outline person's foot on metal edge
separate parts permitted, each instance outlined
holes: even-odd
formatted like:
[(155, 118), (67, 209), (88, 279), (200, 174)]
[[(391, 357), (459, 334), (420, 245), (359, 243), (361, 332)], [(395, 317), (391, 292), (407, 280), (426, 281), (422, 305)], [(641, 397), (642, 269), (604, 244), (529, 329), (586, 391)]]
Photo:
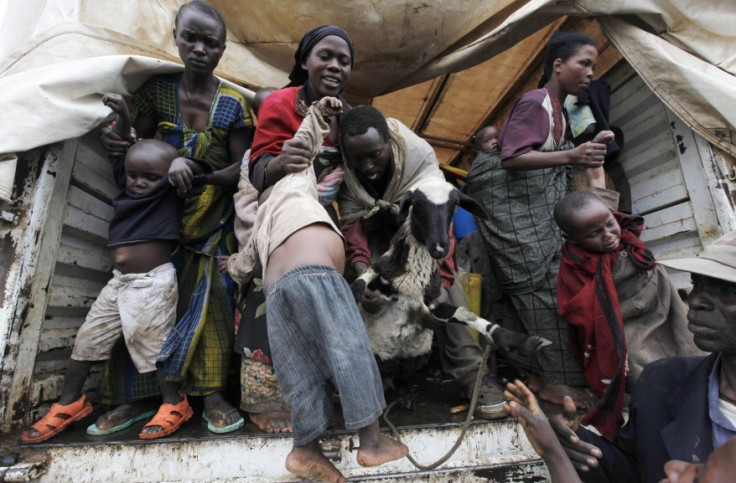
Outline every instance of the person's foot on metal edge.
[[(498, 419), (506, 417), (509, 413), (503, 408), (506, 401), (504, 396), (503, 389), (492, 374), (487, 373), (483, 377), (480, 388), (480, 392), (474, 412), (474, 416), (485, 419)], [(465, 389), (468, 398), (472, 400), (474, 385), (475, 387), (475, 378)]]

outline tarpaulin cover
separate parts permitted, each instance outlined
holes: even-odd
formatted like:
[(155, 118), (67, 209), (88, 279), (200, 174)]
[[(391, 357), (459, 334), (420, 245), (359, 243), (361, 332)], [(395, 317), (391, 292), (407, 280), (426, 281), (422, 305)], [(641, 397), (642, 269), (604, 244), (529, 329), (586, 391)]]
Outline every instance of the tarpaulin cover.
[[(305, 31), (327, 22), (341, 26), (352, 36), (356, 50), (356, 61), (346, 94), (354, 102), (368, 102), (374, 97), (478, 65), (515, 46), (563, 16), (596, 17), (604, 34), (667, 106), (702, 136), (736, 156), (736, 10), (731, 0), (583, 0), (562, 2), (549, 0), (427, 0), (422, 2), (353, 0), (345, 2), (316, 0), (242, 2), (211, 0), (225, 18), (228, 28), (228, 46), (216, 73), (235, 84), (252, 89), (286, 84), (297, 43)], [(112, 2), (100, 0), (9, 0), (0, 33), (0, 111), (2, 130), (0, 153), (12, 153), (82, 135), (100, 124), (111, 112), (99, 102), (104, 92), (132, 93), (149, 75), (181, 69), (172, 36), (174, 14), (183, 2), (173, 0)], [(480, 119), (451, 114), (478, 107), (474, 89), (467, 89), (440, 102), (453, 104), (454, 109), (435, 109), (429, 116), (450, 113), (447, 119), (431, 119), (436, 125), (459, 126), (454, 132), (472, 133)], [(484, 73), (476, 88), (518, 81), (508, 75), (513, 66), (496, 66)], [(419, 110), (407, 99), (385, 114), (405, 120)], [(523, 62), (524, 51), (512, 56)]]

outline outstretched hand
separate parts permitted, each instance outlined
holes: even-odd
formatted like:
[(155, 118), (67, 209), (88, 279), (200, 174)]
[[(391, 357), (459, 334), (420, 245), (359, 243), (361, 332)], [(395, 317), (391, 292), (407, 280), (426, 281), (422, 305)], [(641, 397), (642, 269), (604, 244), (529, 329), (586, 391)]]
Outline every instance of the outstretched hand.
[(559, 449), (560, 444), (548, 419), (541, 409), (535, 396), (523, 382), (516, 380), (512, 383), (508, 383), (504, 395), (508, 401), (503, 408), (519, 421), (535, 451), (542, 457), (555, 448)]
[(549, 420), (541, 409), (535, 396), (523, 382), (517, 380), (512, 383), (508, 383), (503, 395), (510, 401), (503, 406), (509, 413), (519, 421), (530, 443), (534, 449), (544, 460), (550, 473), (551, 483), (570, 483), (581, 482), (574, 467), (557, 438)]
[(590, 470), (590, 468), (598, 466), (598, 458), (602, 458), (602, 453), (599, 448), (591, 444), (581, 441), (576, 432), (579, 427), (582, 417), (577, 411), (574, 401), (569, 396), (565, 396), (563, 402), (563, 413), (550, 416), (550, 423), (555, 432), (557, 438), (562, 445), (567, 455), (575, 468), (579, 471), (585, 472)]

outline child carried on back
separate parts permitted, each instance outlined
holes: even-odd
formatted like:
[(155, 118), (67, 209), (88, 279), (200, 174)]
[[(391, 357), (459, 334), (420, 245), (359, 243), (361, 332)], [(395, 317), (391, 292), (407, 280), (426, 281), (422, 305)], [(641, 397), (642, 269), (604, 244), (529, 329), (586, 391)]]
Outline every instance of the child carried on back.
[(680, 298), (664, 267), (657, 264), (651, 252), (639, 238), (644, 226), (643, 217), (613, 211), (618, 204), (617, 193), (597, 187), (590, 191), (579, 191), (568, 194), (557, 203), (554, 210), (554, 218), (566, 238), (561, 250), (561, 264), (558, 277), (557, 292), (560, 313), (571, 325), (570, 351), (579, 360), (591, 388), (601, 401), (587, 416), (583, 423), (594, 425), (607, 439), (612, 439), (620, 423), (625, 388), (632, 388), (646, 364), (664, 357), (676, 355), (700, 354), (687, 327), (687, 307)]
[[(144, 140), (133, 144), (125, 156), (111, 159), (115, 180), (121, 191), (113, 202), (113, 216), (109, 226), (108, 246), (114, 263), (113, 277), (102, 290), (93, 304), (77, 334), (59, 402), (53, 405), (46, 415), (22, 434), (22, 443), (30, 444), (45, 441), (92, 412), (92, 405), (82, 393), (83, 385), (93, 363), (108, 359), (117, 340), (122, 335), (133, 363), (140, 373), (156, 371), (156, 361), (164, 342), (175, 324), (178, 295), (176, 272), (170, 256), (180, 237), (180, 221), (184, 203), (167, 175), (174, 164), (197, 173), (206, 172), (208, 167), (190, 159), (180, 157), (173, 146), (159, 140)], [(178, 412), (177, 419), (182, 422), (193, 416), (184, 396), (178, 395), (177, 386), (159, 379), (164, 402), (154, 420), (158, 426), (164, 423), (168, 430), (165, 434), (157, 433), (156, 437), (172, 433), (179, 425), (165, 424), (173, 411)], [(118, 114), (115, 131), (126, 140), (130, 135), (130, 118), (124, 99), (118, 94), (106, 94), (102, 101)], [(144, 439), (150, 439), (145, 430), (139, 436)]]
[[(274, 367), (292, 415), (294, 445), (286, 461), (286, 469), (309, 479), (345, 482), (345, 478), (323, 454), (318, 440), (330, 423), (333, 403), (324, 385), (329, 379), (339, 392), (346, 428), (358, 431), (360, 442), (357, 459), (361, 466), (374, 466), (405, 456), (408, 450), (404, 445), (380, 434), (378, 419), (385, 407), (381, 381), (362, 320), (349, 286), (342, 276), (345, 256), (342, 235), (318, 200), (314, 167), (310, 164), (304, 170), (287, 175), (262, 193), (251, 237), (243, 250), (229, 259), (227, 266), (233, 278), (240, 283), (248, 281), (258, 260), (263, 268), (268, 320), (268, 333), (272, 348)], [(295, 135), (309, 142), (313, 159), (330, 129), (324, 117), (341, 113), (342, 103), (334, 97), (324, 97), (312, 105)]]

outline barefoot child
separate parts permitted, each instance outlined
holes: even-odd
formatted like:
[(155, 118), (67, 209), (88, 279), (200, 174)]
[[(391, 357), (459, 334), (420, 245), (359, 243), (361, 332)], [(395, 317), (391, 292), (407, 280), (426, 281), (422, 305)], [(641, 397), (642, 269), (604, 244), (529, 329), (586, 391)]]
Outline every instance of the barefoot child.
[[(599, 186), (592, 191), (572, 192), (555, 205), (554, 218), (566, 238), (561, 250), (561, 265), (558, 280), (557, 293), (560, 312), (575, 330), (570, 350), (581, 364), (592, 389), (602, 401), (586, 417), (585, 422), (592, 424), (607, 438), (613, 438), (620, 422), (625, 386), (632, 387), (646, 364), (667, 356), (700, 354), (687, 327), (687, 308), (680, 298), (665, 269), (659, 265), (639, 237), (643, 228), (643, 217), (611, 211), (618, 206), (617, 193), (600, 188), (600, 183), (594, 182)], [(603, 168), (596, 168), (599, 173), (603, 178)]]
[[(121, 191), (113, 203), (114, 212), (109, 227), (109, 247), (114, 263), (113, 277), (103, 289), (92, 306), (77, 334), (59, 402), (53, 405), (46, 415), (22, 434), (22, 443), (30, 444), (45, 441), (92, 412), (92, 406), (81, 390), (93, 363), (109, 359), (115, 341), (122, 335), (131, 358), (140, 373), (156, 372), (155, 363), (164, 342), (175, 324), (178, 295), (176, 273), (171, 260), (172, 250), (180, 238), (180, 222), (183, 202), (170, 183), (169, 170), (188, 169), (200, 173), (207, 168), (178, 155), (175, 148), (161, 141), (146, 140), (133, 144), (125, 156), (111, 159), (116, 182)], [(165, 382), (158, 372), (158, 379), (164, 401), (152, 422), (165, 426), (168, 435), (193, 415), (185, 397), (179, 394), (177, 385)], [(121, 95), (107, 93), (102, 100), (118, 114), (115, 131), (126, 140), (130, 135), (130, 122), (126, 104)], [(141, 433), (140, 438), (149, 439), (149, 434)]]
[[(346, 429), (358, 430), (360, 442), (357, 459), (362, 466), (373, 466), (405, 456), (408, 451), (406, 446), (380, 434), (378, 419), (385, 406), (380, 378), (363, 323), (348, 285), (341, 275), (345, 262), (344, 245), (340, 232), (318, 200), (314, 169), (311, 164), (300, 171), (286, 176), (262, 194), (251, 239), (243, 250), (229, 259), (228, 267), (233, 278), (242, 283), (249, 279), (258, 258), (263, 268), (268, 318), (267, 322), (275, 369), (292, 415), (294, 445), (286, 461), (286, 469), (307, 478), (322, 481), (345, 481), (344, 477), (323, 454), (318, 439), (329, 426), (333, 404), (324, 385), (329, 379), (339, 391)], [(324, 97), (311, 106), (295, 137), (308, 142), (312, 160), (330, 129), (324, 115), (339, 115), (343, 105), (337, 98)]]

